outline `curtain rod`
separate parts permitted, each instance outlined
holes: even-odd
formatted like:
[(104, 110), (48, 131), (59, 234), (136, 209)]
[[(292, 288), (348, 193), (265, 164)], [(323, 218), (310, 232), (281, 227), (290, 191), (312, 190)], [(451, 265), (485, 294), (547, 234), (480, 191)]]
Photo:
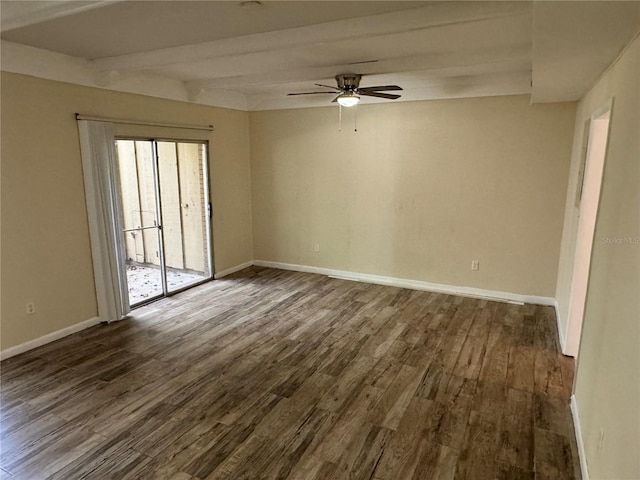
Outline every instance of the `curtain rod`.
[(212, 125), (203, 126), (197, 125), (174, 124), (158, 122), (152, 122), (133, 120), (103, 117), (91, 116), (75, 113), (76, 120), (80, 120), (104, 122), (112, 123), (151, 126), (186, 129), (209, 131), (214, 131), (214, 126)]

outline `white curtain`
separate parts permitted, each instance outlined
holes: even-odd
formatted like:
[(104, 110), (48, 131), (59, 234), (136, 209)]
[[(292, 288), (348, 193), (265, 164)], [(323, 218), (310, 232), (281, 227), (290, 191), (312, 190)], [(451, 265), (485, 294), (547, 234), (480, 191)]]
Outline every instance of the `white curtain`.
[(130, 311), (127, 287), (125, 264), (126, 253), (122, 231), (120, 187), (118, 172), (113, 125), (111, 123), (79, 120), (78, 124), (80, 139), (85, 189), (98, 308), (98, 315), (102, 321), (110, 322), (124, 318)]

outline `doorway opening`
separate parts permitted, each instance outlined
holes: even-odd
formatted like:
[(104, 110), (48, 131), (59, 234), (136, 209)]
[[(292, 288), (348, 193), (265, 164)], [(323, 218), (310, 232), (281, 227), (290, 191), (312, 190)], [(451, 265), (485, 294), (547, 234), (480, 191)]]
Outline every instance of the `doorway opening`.
[(162, 140), (142, 140), (122, 138), (115, 140), (120, 180), (121, 212), (126, 258), (126, 278), (130, 304), (132, 308), (186, 289), (213, 278), (210, 229), (210, 219), (211, 207), (209, 198), (206, 143), (200, 142)]
[(576, 196), (576, 205), (578, 209), (578, 226), (570, 296), (565, 350), (565, 354), (574, 357), (578, 356), (579, 347), (588, 289), (591, 258), (594, 241), (596, 222), (606, 155), (612, 108), (611, 101), (592, 115), (584, 130), (588, 136), (583, 160), (584, 164), (580, 171), (578, 188)]

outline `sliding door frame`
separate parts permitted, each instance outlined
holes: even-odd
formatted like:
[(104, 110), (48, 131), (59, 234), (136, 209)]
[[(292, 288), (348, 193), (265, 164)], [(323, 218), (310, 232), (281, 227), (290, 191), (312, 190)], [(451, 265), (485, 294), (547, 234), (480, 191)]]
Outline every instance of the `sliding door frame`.
[[(157, 219), (159, 224), (159, 235), (160, 265), (163, 294), (135, 304), (133, 308), (137, 308), (184, 291), (196, 286), (201, 285), (215, 279), (214, 265), (213, 234), (212, 230), (213, 218), (213, 209), (210, 192), (209, 159), (209, 140), (178, 139), (174, 138), (121, 135), (115, 135), (114, 141), (146, 141), (151, 142), (152, 147), (154, 182), (154, 187), (156, 198)], [(162, 206), (159, 181), (159, 158), (157, 146), (158, 142), (186, 143), (203, 145), (205, 156), (203, 163), (203, 182), (205, 217), (206, 245), (208, 254), (206, 260), (210, 276), (202, 280), (174, 290), (168, 291), (166, 261), (164, 257), (165, 246), (164, 235), (164, 226), (162, 220)], [(118, 212), (120, 216), (124, 212)]]
[(162, 202), (160, 193), (159, 164), (159, 158), (158, 154), (157, 141), (151, 140), (153, 168), (154, 191), (156, 203), (156, 221), (158, 225), (158, 230), (159, 242), (158, 242), (160, 262), (161, 276), (163, 294), (160, 298), (166, 296), (168, 292), (167, 272), (166, 267), (164, 232), (164, 223), (162, 220)]

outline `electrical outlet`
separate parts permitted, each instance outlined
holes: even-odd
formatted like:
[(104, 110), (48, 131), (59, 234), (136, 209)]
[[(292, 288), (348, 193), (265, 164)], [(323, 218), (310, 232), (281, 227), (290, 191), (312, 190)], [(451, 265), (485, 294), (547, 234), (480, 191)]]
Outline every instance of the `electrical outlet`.
[(315, 253), (320, 251), (320, 247), (319, 244), (315, 243), (313, 248)]
[(479, 261), (477, 260), (472, 260), (471, 265), (471, 270), (476, 271), (480, 270), (479, 269)]
[(35, 304), (33, 301), (28, 301), (27, 300), (25, 309), (27, 315), (31, 315), (36, 313)]

